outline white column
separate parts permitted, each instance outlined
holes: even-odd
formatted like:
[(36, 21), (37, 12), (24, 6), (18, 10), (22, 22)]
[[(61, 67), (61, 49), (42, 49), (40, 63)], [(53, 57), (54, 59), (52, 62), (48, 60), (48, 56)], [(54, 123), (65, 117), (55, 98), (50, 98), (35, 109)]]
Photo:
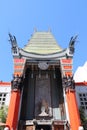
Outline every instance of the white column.
[(70, 123), (69, 115), (67, 103), (65, 91), (64, 87), (63, 90), (64, 102), (66, 114), (66, 118), (69, 123)]

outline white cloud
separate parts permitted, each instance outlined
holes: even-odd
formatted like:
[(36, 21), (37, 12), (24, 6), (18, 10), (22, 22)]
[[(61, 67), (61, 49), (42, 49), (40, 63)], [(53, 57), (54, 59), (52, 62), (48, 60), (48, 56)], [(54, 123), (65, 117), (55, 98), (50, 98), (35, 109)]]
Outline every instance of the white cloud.
[(82, 82), (86, 81), (87, 83), (87, 62), (82, 66), (78, 67), (74, 75), (74, 78), (75, 82)]

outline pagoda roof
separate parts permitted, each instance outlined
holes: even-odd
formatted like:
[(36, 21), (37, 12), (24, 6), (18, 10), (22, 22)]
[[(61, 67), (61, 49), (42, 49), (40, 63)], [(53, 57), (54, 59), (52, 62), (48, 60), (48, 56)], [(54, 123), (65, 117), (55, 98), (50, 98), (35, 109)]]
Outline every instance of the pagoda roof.
[(62, 49), (59, 45), (50, 31), (46, 32), (39, 32), (35, 31), (28, 42), (25, 46), (24, 48), (19, 48), (17, 42), (16, 37), (11, 35), (12, 34), (9, 34), (10, 40), (9, 40), (11, 43), (12, 47), (12, 51), (13, 57), (18, 57), (22, 58), (22, 57), (27, 59), (30, 60), (35, 60), (33, 61), (40, 60), (57, 60), (61, 58), (66, 58), (73, 57), (74, 51), (75, 50), (74, 46), (77, 36), (73, 37), (72, 36), (69, 43), (69, 47), (64, 49)]
[(51, 32), (34, 32), (34, 33), (31, 38), (27, 44), (23, 49), (25, 52), (29, 53), (38, 54), (42, 54), (40, 55), (45, 54), (52, 54), (60, 52), (63, 50), (58, 44)]

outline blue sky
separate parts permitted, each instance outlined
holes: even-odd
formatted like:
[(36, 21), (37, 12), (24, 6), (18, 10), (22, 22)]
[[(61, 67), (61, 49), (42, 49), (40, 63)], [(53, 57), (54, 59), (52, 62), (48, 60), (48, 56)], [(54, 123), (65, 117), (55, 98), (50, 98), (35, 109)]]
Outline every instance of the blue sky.
[(46, 31), (50, 28), (53, 34), (59, 45), (63, 48), (69, 47), (68, 46), (69, 41), (71, 37), (77, 34), (78, 34), (78, 38), (76, 43), (75, 46), (75, 52), (73, 62), (73, 73), (75, 72), (78, 66), (82, 66), (87, 60), (87, 11), (87, 0), (4, 0), (2, 1), (0, 0), (0, 80), (6, 81), (10, 81), (12, 79), (13, 69), (13, 58), (11, 52), (11, 46), (7, 39), (9, 39), (8, 35), (9, 31), (12, 35), (15, 35), (18, 43), (19, 47), (24, 47), (24, 46), (30, 38), (34, 30), (34, 28), (37, 28), (37, 31)]

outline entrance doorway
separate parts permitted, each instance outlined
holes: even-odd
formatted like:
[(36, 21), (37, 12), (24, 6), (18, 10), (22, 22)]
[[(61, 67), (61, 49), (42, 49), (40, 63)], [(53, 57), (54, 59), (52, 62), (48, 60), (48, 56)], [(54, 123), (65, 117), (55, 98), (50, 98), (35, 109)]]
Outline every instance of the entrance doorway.
[(36, 125), (36, 129), (34, 130), (51, 130), (51, 125)]
[(53, 118), (53, 119), (60, 120), (65, 119), (64, 103), (63, 94), (62, 81), (60, 67), (55, 67), (55, 72), (53, 68), (54, 67), (50, 67), (50, 69), (46, 70), (47, 71), (39, 70), (36, 67), (34, 71), (33, 69), (33, 78), (32, 76), (32, 72), (31, 68), (27, 68), (25, 74), (24, 87), (22, 97), (21, 106), (20, 115), (20, 119), (18, 120), (23, 121), (30, 120), (37, 119), (35, 120), (41, 119), (42, 121), (43, 117), (47, 117), (44, 119), (48, 120), (49, 118), (49, 120)]
[(37, 74), (36, 76), (35, 91), (35, 117), (39, 116), (41, 114), (43, 107), (44, 107), (46, 114), (49, 115), (49, 108), (51, 108), (51, 87), (50, 82), (50, 78), (49, 74), (47, 78), (46, 75), (47, 74), (42, 74), (40, 78), (39, 77)]

